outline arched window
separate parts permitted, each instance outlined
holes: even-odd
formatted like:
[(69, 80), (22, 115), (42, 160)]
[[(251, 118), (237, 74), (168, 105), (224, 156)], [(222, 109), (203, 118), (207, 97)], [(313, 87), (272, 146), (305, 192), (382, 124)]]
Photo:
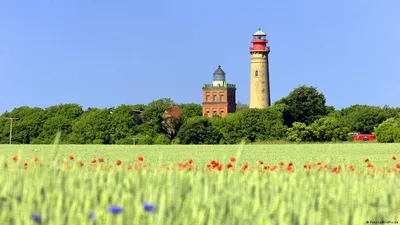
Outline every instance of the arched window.
[(255, 77), (258, 77), (258, 71), (255, 71)]
[(215, 103), (217, 100), (217, 95), (214, 95), (214, 99), (213, 99)]

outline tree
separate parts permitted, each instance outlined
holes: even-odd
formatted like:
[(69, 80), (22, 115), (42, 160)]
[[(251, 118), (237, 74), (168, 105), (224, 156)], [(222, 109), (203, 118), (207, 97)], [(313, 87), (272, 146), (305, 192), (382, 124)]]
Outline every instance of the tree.
[(299, 142), (308, 142), (313, 141), (313, 134), (312, 129), (305, 124), (306, 123), (298, 122), (294, 122), (292, 126), (293, 127), (288, 128), (287, 133), (287, 139), (288, 141)]
[(293, 122), (302, 122), (309, 125), (316, 120), (328, 114), (328, 112), (332, 110), (332, 108), (325, 105), (326, 101), (325, 96), (321, 93), (319, 93), (315, 87), (310, 87), (303, 85), (293, 90), (288, 96), (281, 99), (274, 104), (279, 106), (283, 110), (284, 124), (290, 127), (292, 126)]
[(374, 129), (374, 134), (376, 137), (378, 142), (388, 143), (395, 142), (400, 142), (400, 113), (398, 116), (385, 120), (384, 122)]
[(75, 121), (72, 127), (72, 133), (70, 139), (71, 142), (75, 144), (110, 144), (110, 132), (111, 128), (110, 115), (110, 111), (107, 109), (99, 109), (91, 108), (83, 113), (79, 119)]
[(342, 112), (344, 124), (346, 126), (351, 130), (349, 131), (364, 133), (372, 133), (375, 127), (376, 127), (380, 124), (387, 119), (396, 115), (396, 112), (388, 108), (382, 109), (378, 106), (358, 105), (352, 105), (351, 107), (345, 108), (341, 110)]
[(180, 116), (179, 117), (180, 123), (185, 123), (188, 118), (190, 118), (198, 116), (202, 116), (202, 106), (198, 104), (194, 103), (190, 103), (186, 104), (179, 104), (178, 107), (180, 108), (181, 112)]
[(164, 114), (165, 110), (174, 105), (176, 104), (171, 99), (167, 98), (162, 98), (164, 99), (159, 99), (151, 102), (147, 105), (145, 110), (142, 114), (143, 120), (144, 118), (144, 123), (140, 125), (139, 130), (140, 128), (140, 133), (142, 133), (148, 135), (152, 137), (156, 137), (159, 133), (164, 133), (163, 123), (164, 119)]
[(283, 123), (282, 113), (274, 107), (269, 107), (265, 109), (244, 109), (236, 113), (230, 114), (222, 118), (213, 118), (212, 121), (214, 125), (223, 135), (222, 143), (234, 144), (239, 142), (244, 139), (250, 142), (281, 139), (284, 135), (286, 131), (286, 128)]
[[(4, 117), (14, 117), (19, 118), (18, 120), (13, 122), (13, 127), (12, 142), (19, 144), (28, 144), (33, 142), (39, 136), (43, 129), (43, 125), (46, 120), (46, 116), (43, 109), (36, 107), (32, 108), (27, 106), (21, 106), (23, 107), (15, 108), (12, 112), (3, 114)], [(9, 131), (10, 127), (10, 119), (3, 125), (2, 136), (2, 142), (8, 138)]]
[(212, 125), (211, 120), (207, 117), (203, 117), (197, 116), (199, 117), (195, 117), (189, 118), (180, 130), (177, 137), (179, 138), (181, 144), (218, 144), (222, 138), (222, 134)]
[(249, 108), (248, 104), (241, 103), (240, 101), (237, 101), (236, 110), (236, 112), (238, 112), (242, 110), (247, 109)]
[(43, 125), (43, 129), (36, 141), (38, 143), (51, 144), (54, 140), (55, 136), (58, 131), (61, 131), (61, 135), (60, 140), (61, 143), (67, 143), (69, 136), (72, 132), (72, 126), (73, 122), (83, 114), (83, 110), (81, 105), (75, 104), (59, 104), (61, 105), (51, 106), (45, 109), (44, 112), (46, 114), (47, 118)]
[(348, 138), (349, 129), (342, 124), (339, 119), (332, 117), (323, 117), (313, 122), (310, 126), (311, 130), (313, 134), (313, 139), (316, 141), (324, 142), (331, 141), (346, 141)]
[(138, 130), (136, 123), (133, 117), (133, 110), (135, 110), (135, 106), (131, 105), (124, 105), (124, 104), (115, 108), (109, 117), (110, 119), (110, 143), (115, 144), (113, 143), (125, 144), (129, 142), (129, 138), (137, 134)]

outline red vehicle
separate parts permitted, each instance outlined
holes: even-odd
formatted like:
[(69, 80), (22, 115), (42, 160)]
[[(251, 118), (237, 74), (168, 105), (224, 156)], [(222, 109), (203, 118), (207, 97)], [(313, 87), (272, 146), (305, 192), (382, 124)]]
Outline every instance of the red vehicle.
[(375, 141), (376, 139), (376, 137), (374, 135), (370, 134), (364, 134), (354, 133), (356, 134), (352, 134), (354, 142), (355, 141)]

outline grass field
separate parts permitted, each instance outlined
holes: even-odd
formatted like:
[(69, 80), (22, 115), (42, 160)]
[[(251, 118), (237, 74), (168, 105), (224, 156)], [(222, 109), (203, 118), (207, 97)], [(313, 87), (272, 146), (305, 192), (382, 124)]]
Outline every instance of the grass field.
[[(366, 221), (390, 221), (394, 223), (400, 221), (400, 185), (399, 179), (400, 168), (396, 168), (396, 164), (400, 164), (400, 144), (350, 143), (352, 144), (304, 144), (192, 146), (173, 145), (165, 146), (147, 146), (61, 145), (57, 147), (50, 145), (0, 145), (1, 159), (6, 166), (0, 168), (0, 224), (54, 224), (197, 224), (366, 224)], [(142, 156), (144, 160), (139, 165), (138, 156)], [(235, 158), (237, 162), (230, 162), (231, 157)], [(233, 168), (226, 169), (229, 162)], [(248, 168), (243, 168), (244, 163), (248, 163)], [(99, 158), (103, 158), (105, 162), (99, 162)], [(189, 159), (193, 160), (192, 164), (187, 163)], [(211, 165), (210, 160), (216, 161)], [(117, 165), (117, 159), (121, 164)], [(391, 158), (397, 156), (396, 160)]]

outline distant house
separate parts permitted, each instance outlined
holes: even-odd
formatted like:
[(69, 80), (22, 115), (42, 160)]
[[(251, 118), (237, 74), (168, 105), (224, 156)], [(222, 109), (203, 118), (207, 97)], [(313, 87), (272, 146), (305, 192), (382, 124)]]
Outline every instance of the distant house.
[(353, 133), (352, 136), (353, 136), (353, 140), (356, 141), (375, 141), (376, 139), (376, 137), (375, 136), (371, 134), (367, 134)]
[(181, 111), (179, 107), (175, 106), (171, 106), (171, 107), (165, 110), (163, 115), (165, 120), (163, 122), (164, 127), (166, 135), (171, 139), (173, 139), (174, 138), (176, 134), (175, 125), (174, 121), (178, 119), (181, 113)]
[(137, 110), (133, 110), (133, 118), (137, 125), (139, 125), (143, 123), (144, 122), (142, 118), (141, 119), (140, 114), (144, 111)]

